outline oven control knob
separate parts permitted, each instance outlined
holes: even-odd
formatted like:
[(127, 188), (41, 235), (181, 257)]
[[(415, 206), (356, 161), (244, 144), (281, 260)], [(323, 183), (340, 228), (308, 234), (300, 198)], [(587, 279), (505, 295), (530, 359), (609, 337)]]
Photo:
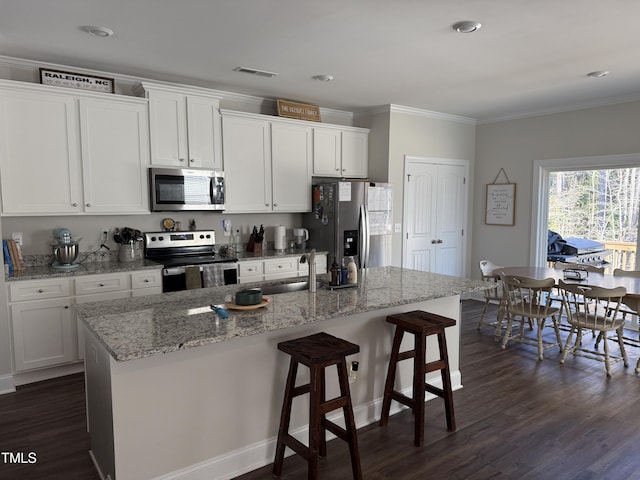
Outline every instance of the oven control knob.
[(204, 239), (205, 237), (202, 233), (200, 236), (200, 239)]
[(162, 236), (158, 237), (158, 239), (159, 241), (163, 241), (165, 239), (163, 238), (165, 237)]
[(153, 242), (157, 241), (156, 240), (156, 237), (154, 236), (152, 236), (150, 240)]

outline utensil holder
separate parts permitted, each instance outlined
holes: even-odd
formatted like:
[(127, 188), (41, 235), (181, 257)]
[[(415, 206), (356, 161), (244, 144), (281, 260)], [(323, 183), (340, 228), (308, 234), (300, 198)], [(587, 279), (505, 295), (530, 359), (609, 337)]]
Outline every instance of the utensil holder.
[(118, 258), (120, 262), (132, 262), (138, 260), (140, 257), (140, 249), (136, 243), (129, 243), (125, 244), (121, 244), (118, 251)]

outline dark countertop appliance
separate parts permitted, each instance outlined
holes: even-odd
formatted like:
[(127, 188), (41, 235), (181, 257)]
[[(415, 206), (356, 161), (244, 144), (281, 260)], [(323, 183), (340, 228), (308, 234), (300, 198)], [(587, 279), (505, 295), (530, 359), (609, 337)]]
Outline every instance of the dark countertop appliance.
[(237, 258), (217, 255), (215, 251), (215, 231), (158, 232), (148, 232), (144, 234), (144, 255), (146, 259), (154, 261), (163, 265), (163, 292), (177, 291), (194, 288), (233, 284), (237, 284)]

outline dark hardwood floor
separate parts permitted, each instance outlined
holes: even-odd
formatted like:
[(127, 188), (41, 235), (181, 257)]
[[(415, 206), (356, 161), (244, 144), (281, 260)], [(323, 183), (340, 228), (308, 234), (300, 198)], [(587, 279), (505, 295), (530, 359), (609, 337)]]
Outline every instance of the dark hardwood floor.
[[(613, 378), (607, 379), (602, 363), (583, 358), (571, 358), (561, 367), (557, 349), (545, 352), (545, 361), (537, 362), (536, 347), (512, 343), (503, 351), (494, 341), (490, 326), (477, 333), (476, 326), (482, 303), (467, 300), (463, 305), (461, 364), (463, 389), (454, 392), (457, 432), (447, 433), (442, 400), (428, 401), (424, 448), (413, 447), (413, 416), (408, 410), (391, 417), (385, 428), (372, 425), (360, 429), (358, 437), (364, 479), (371, 480), (456, 479), (623, 480), (640, 479), (640, 410), (637, 405), (640, 389), (640, 376), (633, 372), (639, 349), (628, 347), (631, 366), (625, 369), (620, 362), (612, 368)], [(29, 452), (36, 452), (36, 463), (12, 464), (3, 461), (7, 456), (0, 457), (0, 479), (21, 480), (99, 480), (88, 454), (89, 445), (84, 408), (84, 387), (82, 374), (19, 387), (17, 393), (0, 395), (0, 452), (22, 452), (27, 462)], [(348, 449), (343, 441), (329, 441), (327, 458), (321, 460), (320, 478), (328, 480), (351, 479)], [(306, 465), (297, 455), (285, 459), (282, 478), (288, 480), (307, 479)], [(270, 465), (237, 478), (241, 480), (272, 479)]]

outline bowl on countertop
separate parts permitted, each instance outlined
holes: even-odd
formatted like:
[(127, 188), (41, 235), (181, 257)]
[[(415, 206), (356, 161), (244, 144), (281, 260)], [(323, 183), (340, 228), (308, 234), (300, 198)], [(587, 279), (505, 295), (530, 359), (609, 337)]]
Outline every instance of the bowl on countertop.
[(261, 303), (263, 299), (262, 291), (259, 288), (243, 290), (236, 292), (235, 297), (235, 301), (236, 305), (243, 306), (247, 306), (256, 305)]

